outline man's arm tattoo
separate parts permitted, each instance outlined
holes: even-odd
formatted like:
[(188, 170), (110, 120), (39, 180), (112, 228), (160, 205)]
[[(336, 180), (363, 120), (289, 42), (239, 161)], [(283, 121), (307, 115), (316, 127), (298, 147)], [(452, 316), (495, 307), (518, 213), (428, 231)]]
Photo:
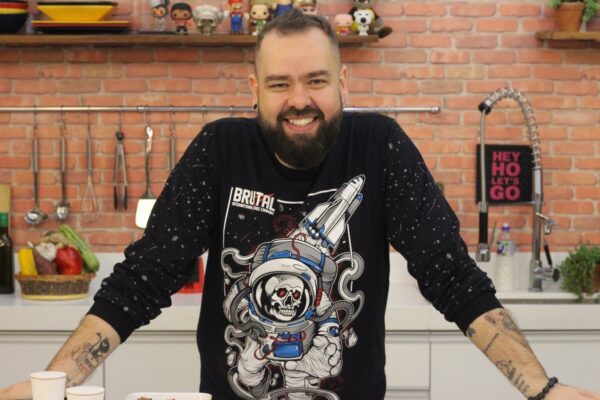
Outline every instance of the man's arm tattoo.
[(525, 379), (522, 374), (517, 371), (517, 368), (512, 365), (512, 361), (508, 360), (501, 360), (496, 363), (497, 367), (509, 380), (522, 394), (528, 391), (530, 386), (525, 381)]
[(72, 352), (71, 357), (81, 372), (87, 375), (103, 362), (110, 350), (110, 343), (107, 337), (102, 337), (101, 333), (96, 333), (98, 340), (93, 343), (85, 343), (83, 344)]

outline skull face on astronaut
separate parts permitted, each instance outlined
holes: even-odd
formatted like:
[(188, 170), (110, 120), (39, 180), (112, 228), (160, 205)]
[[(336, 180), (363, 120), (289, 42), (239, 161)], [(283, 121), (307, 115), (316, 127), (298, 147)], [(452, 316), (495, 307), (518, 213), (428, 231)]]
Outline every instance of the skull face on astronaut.
[(279, 322), (288, 322), (296, 320), (304, 315), (309, 308), (312, 302), (311, 290), (308, 284), (302, 279), (296, 275), (283, 273), (263, 276), (255, 285), (255, 298), (259, 309), (263, 316), (271, 318)]

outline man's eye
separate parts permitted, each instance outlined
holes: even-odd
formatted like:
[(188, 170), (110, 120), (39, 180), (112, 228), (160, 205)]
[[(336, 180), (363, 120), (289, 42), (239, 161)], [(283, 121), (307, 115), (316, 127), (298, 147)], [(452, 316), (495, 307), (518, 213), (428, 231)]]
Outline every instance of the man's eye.
[(314, 79), (310, 81), (310, 84), (314, 86), (321, 86), (326, 84), (327, 82), (326, 80), (322, 79)]
[(273, 83), (268, 85), (268, 87), (272, 89), (283, 89), (287, 88), (288, 85), (284, 83)]

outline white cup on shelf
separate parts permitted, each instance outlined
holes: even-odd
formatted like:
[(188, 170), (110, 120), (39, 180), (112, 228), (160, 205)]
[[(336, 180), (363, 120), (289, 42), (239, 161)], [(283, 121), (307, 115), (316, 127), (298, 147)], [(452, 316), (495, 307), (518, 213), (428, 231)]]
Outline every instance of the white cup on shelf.
[(65, 395), (66, 373), (59, 371), (38, 371), (30, 374), (30, 378), (33, 400), (63, 400)]
[(66, 394), (67, 400), (104, 400), (104, 396), (105, 390), (103, 387), (95, 386), (75, 386), (66, 389)]

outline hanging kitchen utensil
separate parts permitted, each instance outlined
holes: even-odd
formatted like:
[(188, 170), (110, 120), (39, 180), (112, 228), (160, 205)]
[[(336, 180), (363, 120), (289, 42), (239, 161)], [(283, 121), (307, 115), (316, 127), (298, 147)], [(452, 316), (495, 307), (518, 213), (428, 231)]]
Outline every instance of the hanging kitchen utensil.
[(34, 119), (33, 136), (32, 145), (33, 149), (32, 156), (32, 164), (34, 184), (34, 208), (27, 212), (25, 216), (25, 221), (29, 224), (33, 226), (37, 225), (47, 219), (48, 215), (39, 209), (38, 190), (38, 174), (39, 170), (38, 166), (39, 146), (39, 139), (37, 123), (37, 115), (35, 110), (34, 113)]
[(56, 209), (56, 213), (55, 214), (57, 221), (62, 222), (68, 218), (70, 210), (70, 205), (66, 197), (66, 131), (65, 118), (64, 113), (61, 113), (61, 125), (60, 148), (60, 163), (61, 185), (61, 200)]
[(115, 161), (113, 178), (114, 192), (114, 209), (119, 210), (119, 196), (118, 183), (119, 181), (118, 176), (120, 171), (122, 176), (123, 190), (122, 189), (123, 199), (122, 201), (124, 210), (127, 210), (128, 202), (128, 186), (126, 168), (126, 164), (124, 148), (124, 134), (122, 131), (120, 120), (120, 113), (119, 116), (119, 127), (115, 135), (117, 141), (115, 153)]
[(146, 191), (139, 200), (137, 206), (135, 219), (136, 227), (145, 228), (149, 217), (156, 200), (156, 197), (150, 192), (150, 179), (149, 175), (150, 171), (149, 165), (150, 159), (150, 155), (153, 133), (152, 129), (147, 123), (146, 128), (145, 165)]
[(89, 112), (88, 113), (87, 135), (86, 140), (86, 152), (87, 174), (87, 182), (82, 201), (82, 217), (85, 222), (93, 222), (98, 216), (98, 204), (93, 185), (93, 173), (92, 150), (92, 139)]

